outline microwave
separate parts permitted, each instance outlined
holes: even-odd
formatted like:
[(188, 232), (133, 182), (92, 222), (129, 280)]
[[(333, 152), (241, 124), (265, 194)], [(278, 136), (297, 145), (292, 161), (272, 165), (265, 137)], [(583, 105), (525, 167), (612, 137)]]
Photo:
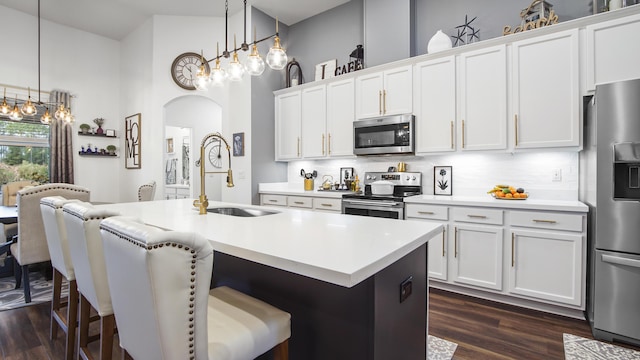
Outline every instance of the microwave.
[(354, 146), (354, 155), (377, 155), (400, 154), (414, 154), (414, 128), (415, 117), (410, 114), (401, 115), (389, 116), (363, 120), (356, 120), (353, 124)]

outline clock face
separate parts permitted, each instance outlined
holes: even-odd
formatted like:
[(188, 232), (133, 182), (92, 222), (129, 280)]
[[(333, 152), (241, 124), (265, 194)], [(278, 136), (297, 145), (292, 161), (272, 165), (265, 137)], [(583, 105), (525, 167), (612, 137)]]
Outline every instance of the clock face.
[[(200, 54), (189, 52), (180, 55), (174, 60), (171, 66), (171, 74), (174, 81), (177, 85), (187, 90), (195, 90), (195, 84), (196, 76), (202, 64), (202, 58)], [(207, 72), (209, 72), (209, 67), (208, 62), (205, 61), (204, 65)]]
[(220, 142), (217, 142), (219, 143), (213, 145), (210, 150), (209, 153), (209, 160), (212, 165), (216, 168), (221, 168), (222, 166), (222, 162), (221, 149)]

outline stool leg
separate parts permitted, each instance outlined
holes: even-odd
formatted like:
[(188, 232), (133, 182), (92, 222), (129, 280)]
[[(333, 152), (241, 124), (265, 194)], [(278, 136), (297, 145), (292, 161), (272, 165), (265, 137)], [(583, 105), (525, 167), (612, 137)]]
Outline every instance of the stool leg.
[(288, 360), (288, 339), (274, 347), (274, 359), (277, 360)]
[(80, 293), (80, 309), (78, 336), (79, 336), (78, 349), (79, 358), (85, 358), (81, 354), (90, 352), (87, 348), (89, 335), (90, 313), (91, 305), (84, 296)]
[(54, 268), (53, 277), (52, 302), (51, 303), (51, 313), (50, 336), (51, 340), (53, 340), (57, 337), (57, 333), (58, 327), (55, 318), (54, 314), (60, 309), (61, 298), (61, 292), (62, 274)]
[(122, 349), (122, 353), (121, 360), (133, 360), (133, 359), (129, 353), (123, 348), (120, 349)]
[(14, 289), (16, 289), (20, 288), (22, 279), (22, 270), (20, 265), (14, 257), (13, 261), (14, 267), (14, 274), (15, 282), (16, 284)]
[(78, 315), (78, 298), (79, 294), (77, 288), (76, 281), (72, 279), (69, 283), (69, 295), (67, 303), (67, 318), (66, 351), (66, 360), (72, 360), (74, 352), (77, 325)]
[(30, 286), (28, 265), (23, 265), (22, 268), (23, 282), (25, 301), (25, 303), (30, 303), (31, 301)]
[(110, 360), (112, 357), (113, 342), (115, 323), (115, 318), (113, 314), (101, 317), (100, 342), (100, 360)]

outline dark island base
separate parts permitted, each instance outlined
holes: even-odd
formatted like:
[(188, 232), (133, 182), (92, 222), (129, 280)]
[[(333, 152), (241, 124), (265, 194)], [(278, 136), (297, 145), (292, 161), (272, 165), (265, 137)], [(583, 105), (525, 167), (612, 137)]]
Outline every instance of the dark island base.
[[(352, 288), (346, 288), (255, 263), (219, 252), (215, 252), (212, 286), (229, 285), (292, 314), (292, 335), (289, 342), (290, 359), (417, 359), (426, 360), (427, 316), (427, 245), (425, 244), (403, 258)], [(401, 287), (411, 277), (411, 295), (401, 302)]]

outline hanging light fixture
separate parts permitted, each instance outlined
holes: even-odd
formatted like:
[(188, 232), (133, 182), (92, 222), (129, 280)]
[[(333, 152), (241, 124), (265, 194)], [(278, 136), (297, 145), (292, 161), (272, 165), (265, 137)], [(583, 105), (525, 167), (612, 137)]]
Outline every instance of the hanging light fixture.
[(23, 116), (17, 104), (17, 95), (16, 97), (13, 109), (10, 111), (9, 116), (10, 119), (15, 121), (19, 121), (23, 119)]
[[(208, 60), (203, 58), (203, 62), (209, 63), (215, 60), (215, 66), (210, 72), (209, 77), (210, 81), (200, 81), (200, 77), (197, 75), (195, 87), (199, 90), (206, 90), (209, 85), (218, 86), (223, 86), (226, 79), (233, 81), (240, 81), (246, 72), (253, 76), (259, 76), (264, 72), (265, 66), (265, 62), (260, 55), (258, 51), (257, 44), (275, 37), (274, 45), (270, 50), (266, 61), (270, 68), (274, 70), (283, 70), (287, 62), (287, 56), (285, 50), (281, 47), (278, 29), (278, 20), (276, 19), (276, 33), (261, 39), (257, 39), (255, 26), (254, 29), (254, 37), (251, 47), (251, 52), (248, 56), (245, 64), (240, 63), (238, 56), (238, 50), (248, 51), (250, 47), (246, 40), (247, 26), (246, 21), (247, 1), (244, 0), (244, 40), (240, 47), (236, 47), (236, 37), (234, 34), (234, 48), (229, 52), (228, 45), (228, 0), (225, 0), (225, 49), (221, 56), (219, 53), (219, 45), (216, 46), (216, 57)], [(220, 67), (220, 60), (223, 57), (231, 60), (225, 70)]]
[(201, 58), (202, 62), (196, 75), (196, 80), (194, 84), (197, 90), (198, 90), (202, 91), (207, 90), (208, 86), (211, 81), (210, 75), (206, 68), (203, 53), (201, 50)]
[(49, 107), (45, 107), (45, 111), (40, 120), (42, 124), (50, 124), (53, 119), (48, 108)]
[(6, 86), (4, 89), (4, 96), (2, 104), (0, 106), (0, 113), (5, 114), (3, 115), (8, 115), (11, 110), (11, 109), (6, 100)]
[(22, 114), (26, 116), (32, 116), (37, 114), (37, 110), (36, 108), (31, 101), (30, 92), (30, 88), (28, 88), (28, 100), (22, 105), (21, 110)]

